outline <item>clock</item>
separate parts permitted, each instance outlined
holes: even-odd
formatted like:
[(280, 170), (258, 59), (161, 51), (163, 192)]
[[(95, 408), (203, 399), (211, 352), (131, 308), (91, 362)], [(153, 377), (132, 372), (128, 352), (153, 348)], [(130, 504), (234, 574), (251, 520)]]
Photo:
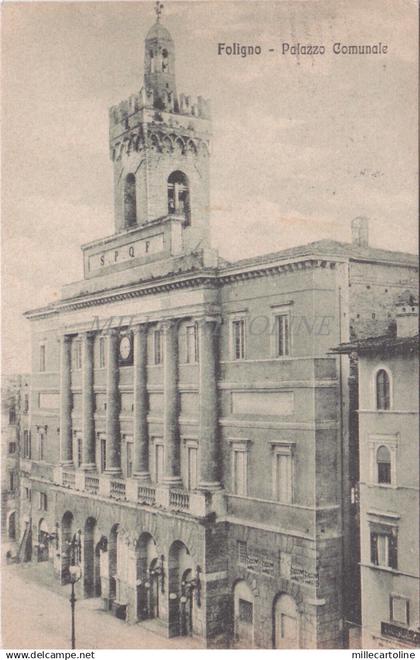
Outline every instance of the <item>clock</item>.
[(119, 348), (120, 356), (122, 360), (126, 360), (130, 357), (131, 349), (131, 344), (129, 336), (126, 335), (121, 338)]

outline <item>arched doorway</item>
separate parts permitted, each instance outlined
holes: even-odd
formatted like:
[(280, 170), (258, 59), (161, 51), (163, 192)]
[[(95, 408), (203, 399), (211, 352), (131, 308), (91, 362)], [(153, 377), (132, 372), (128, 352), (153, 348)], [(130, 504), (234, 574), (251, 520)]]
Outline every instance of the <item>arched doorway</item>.
[(118, 533), (119, 525), (115, 524), (111, 529), (109, 538), (108, 557), (108, 564), (109, 568), (108, 572), (109, 578), (109, 600), (110, 606), (117, 596), (117, 577), (118, 555)]
[(196, 620), (197, 594), (199, 587), (197, 580), (193, 578), (194, 572), (194, 563), (191, 555), (185, 544), (180, 541), (175, 541), (170, 548), (168, 561), (169, 571), (169, 627), (171, 636), (179, 636), (192, 635), (194, 630), (194, 625)]
[(162, 560), (158, 555), (156, 544), (153, 538), (150, 534), (145, 532), (140, 536), (137, 548), (137, 564), (136, 575), (137, 579), (136, 583), (137, 587), (137, 618), (141, 620), (159, 617), (159, 596), (162, 586), (161, 582), (162, 578)]
[(254, 597), (250, 588), (245, 580), (240, 580), (235, 584), (233, 592), (234, 610), (234, 642), (236, 647), (243, 648), (252, 648), (254, 643)]
[(47, 523), (45, 519), (41, 519), (39, 523), (38, 536), (38, 562), (48, 561), (49, 557), (49, 548), (50, 536)]
[(8, 538), (11, 542), (16, 540), (16, 511), (13, 511), (9, 513), (8, 522), (7, 533), (8, 531)]
[(63, 583), (67, 583), (70, 578), (69, 566), (74, 562), (74, 558), (72, 555), (73, 523), (73, 515), (70, 511), (66, 511), (62, 518), (61, 527), (61, 548), (60, 552), (61, 558), (61, 579)]
[(299, 643), (299, 635), (298, 614), (295, 601), (291, 596), (283, 593), (276, 597), (273, 608), (273, 626), (274, 632), (273, 639), (274, 643), (273, 646), (277, 649), (295, 649), (300, 648)]
[(97, 534), (97, 525), (96, 521), (93, 517), (89, 517), (86, 521), (85, 525), (83, 543), (83, 552), (84, 568), (83, 572), (84, 590), (84, 594), (86, 598), (97, 597), (101, 596), (101, 581), (100, 558), (100, 544), (95, 542)]

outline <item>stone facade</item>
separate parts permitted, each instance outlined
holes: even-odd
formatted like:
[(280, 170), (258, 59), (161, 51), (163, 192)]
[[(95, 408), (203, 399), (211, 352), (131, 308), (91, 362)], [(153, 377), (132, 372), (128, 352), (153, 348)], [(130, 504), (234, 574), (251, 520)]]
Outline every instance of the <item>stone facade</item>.
[(418, 396), (418, 300), (407, 290), (399, 298), (393, 310), (396, 323), (393, 333), (380, 337), (365, 338), (340, 347), (340, 351), (349, 353), (358, 373), (359, 389), (359, 453), (360, 469), (358, 490), (360, 501), (360, 525), (362, 604), (362, 631), (364, 648), (416, 648), (420, 640), (419, 596), (420, 592), (419, 557), (419, 495)]
[(338, 648), (344, 645), (345, 600), (351, 561), (349, 450), (349, 373), (345, 358), (331, 355), (330, 348), (347, 339), (380, 308), (379, 296), (366, 304), (352, 329), (362, 285), (384, 268), (396, 294), (415, 275), (416, 261), (412, 255), (381, 251), (364, 246), (323, 241), (231, 264), (223, 260), (210, 248), (208, 206), (208, 147), (210, 128), (209, 102), (176, 95), (175, 52), (171, 37), (158, 21), (146, 38), (145, 86), (140, 93), (110, 110), (110, 147), (115, 177), (115, 235), (83, 246), (85, 280), (65, 286), (60, 302), (26, 313), (32, 325), (33, 357), (31, 425), (34, 448), (22, 479), (32, 487), (31, 531), (38, 550), (31, 558), (49, 561), (61, 581), (69, 580), (69, 566), (81, 565), (80, 596), (101, 596), (104, 608), (131, 623), (141, 620), (168, 636), (197, 635), (210, 647)]
[(2, 440), (1, 451), (1, 483), (2, 487), (1, 526), (3, 539), (10, 544), (9, 549), (13, 557), (16, 551), (16, 544), (20, 535), (20, 515), (19, 510), (20, 500), (19, 496), (20, 486), (20, 457), (24, 441), (28, 442), (29, 425), (28, 421), (29, 413), (29, 402), (30, 380), (28, 375), (17, 375), (9, 376), (5, 375), (2, 380), (1, 404), (2, 408), (1, 421), (1, 436)]

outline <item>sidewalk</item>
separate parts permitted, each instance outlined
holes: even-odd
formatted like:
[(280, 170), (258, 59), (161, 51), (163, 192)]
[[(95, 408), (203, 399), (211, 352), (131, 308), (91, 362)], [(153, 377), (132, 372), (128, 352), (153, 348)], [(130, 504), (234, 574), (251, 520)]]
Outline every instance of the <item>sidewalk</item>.
[[(14, 564), (2, 567), (2, 648), (11, 649), (63, 649), (70, 648), (70, 622), (69, 585), (62, 586), (53, 578), (50, 565), (46, 564)], [(192, 649), (204, 648), (200, 641), (188, 637), (167, 639), (145, 629), (142, 624), (129, 625), (101, 609), (99, 599), (77, 600), (76, 609), (76, 646), (80, 649)]]

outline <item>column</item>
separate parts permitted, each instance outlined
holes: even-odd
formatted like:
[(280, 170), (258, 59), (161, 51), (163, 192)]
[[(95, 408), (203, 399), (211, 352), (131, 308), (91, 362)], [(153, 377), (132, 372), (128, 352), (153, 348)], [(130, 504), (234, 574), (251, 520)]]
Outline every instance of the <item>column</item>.
[(82, 378), (82, 421), (83, 443), (83, 455), (81, 468), (85, 470), (94, 470), (96, 466), (95, 447), (94, 401), (94, 357), (93, 353), (94, 347), (94, 332), (87, 332), (82, 335), (83, 359), (82, 365), (83, 369)]
[(133, 435), (134, 443), (134, 470), (133, 475), (138, 478), (146, 481), (150, 479), (149, 468), (149, 449), (148, 434), (147, 411), (148, 413), (147, 400), (147, 325), (141, 324), (134, 327), (134, 431)]
[(180, 473), (180, 448), (178, 426), (179, 402), (177, 382), (178, 380), (178, 330), (176, 321), (173, 320), (162, 323), (161, 328), (163, 332), (163, 364), (164, 398), (164, 453), (165, 471), (164, 482), (169, 485), (173, 485), (178, 486), (182, 484)]
[(69, 466), (73, 463), (72, 440), (72, 420), (71, 416), (72, 412), (71, 375), (71, 336), (65, 335), (61, 338), (60, 345), (60, 461), (63, 466)]
[(217, 354), (216, 349), (219, 326), (219, 319), (209, 317), (200, 319), (198, 323), (199, 331), (199, 448), (200, 464), (199, 487), (208, 490), (220, 488), (218, 466), (220, 461), (218, 435), (217, 375)]
[(117, 329), (110, 329), (108, 333), (107, 370), (107, 399), (106, 422), (106, 473), (118, 475), (121, 469), (120, 432), (119, 417), (119, 366), (118, 362), (119, 334)]

